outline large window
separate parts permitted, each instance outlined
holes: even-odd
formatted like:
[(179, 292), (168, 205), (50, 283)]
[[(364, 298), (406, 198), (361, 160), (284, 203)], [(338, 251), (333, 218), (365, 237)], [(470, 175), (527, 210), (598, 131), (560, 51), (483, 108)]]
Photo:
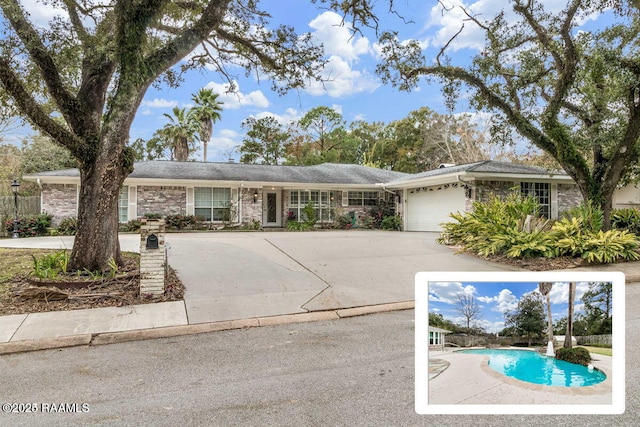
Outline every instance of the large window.
[(129, 186), (123, 186), (120, 190), (118, 202), (118, 221), (121, 223), (125, 223), (129, 221), (128, 215), (129, 207), (128, 209), (129, 204), (128, 200), (129, 190)]
[(204, 218), (207, 221), (223, 221), (229, 218), (230, 200), (230, 188), (219, 188), (197, 187), (194, 190), (194, 212), (196, 216)]
[(550, 183), (525, 182), (521, 182), (521, 194), (526, 197), (532, 197), (539, 203), (540, 207), (540, 214), (546, 218), (550, 218)]
[(375, 191), (348, 191), (348, 206), (376, 206), (378, 203), (379, 193)]
[(317, 221), (332, 221), (330, 198), (330, 191), (308, 190), (290, 190), (289, 209), (295, 216), (296, 220), (301, 221), (305, 220), (304, 216), (303, 209), (307, 203), (311, 202), (314, 208)]

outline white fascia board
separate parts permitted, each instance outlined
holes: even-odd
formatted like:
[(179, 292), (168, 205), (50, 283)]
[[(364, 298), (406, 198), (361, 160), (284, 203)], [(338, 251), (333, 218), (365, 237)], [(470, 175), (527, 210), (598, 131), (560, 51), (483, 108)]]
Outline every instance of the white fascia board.
[(25, 175), (21, 178), (26, 181), (36, 182), (39, 180), (41, 184), (73, 184), (80, 185), (80, 177), (66, 176), (49, 176), (29, 175)]
[(465, 177), (469, 176), (465, 173), (455, 173), (453, 174), (449, 174), (427, 177), (390, 184), (382, 184), (382, 186), (388, 189), (400, 189), (413, 188), (437, 185), (445, 184), (449, 183), (458, 182), (458, 177)]
[(567, 183), (573, 183), (573, 180), (570, 176), (561, 174), (522, 174), (500, 173), (484, 173), (472, 172), (465, 175), (476, 179), (493, 180), (518, 181), (545, 181)]
[(384, 187), (390, 189), (396, 189), (424, 187), (464, 181), (465, 182), (477, 180), (518, 181), (525, 181), (570, 183), (574, 182), (572, 178), (567, 175), (556, 174), (522, 174), (500, 173), (457, 172), (459, 173), (445, 174), (394, 183), (380, 184)]

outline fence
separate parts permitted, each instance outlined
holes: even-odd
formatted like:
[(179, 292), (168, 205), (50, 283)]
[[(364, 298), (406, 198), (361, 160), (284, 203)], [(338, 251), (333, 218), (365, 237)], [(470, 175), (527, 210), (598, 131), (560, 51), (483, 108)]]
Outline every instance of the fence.
[(593, 344), (604, 345), (612, 345), (612, 335), (592, 335), (590, 336), (580, 336), (576, 337), (577, 342), (581, 345)]
[[(481, 335), (482, 336), (462, 335), (452, 335), (450, 334), (445, 337), (446, 343), (452, 343), (461, 347), (484, 346), (511, 346), (511, 345), (528, 343), (529, 339), (528, 337), (500, 337)], [(530, 339), (532, 345), (542, 345), (546, 344), (546, 337), (534, 337)]]
[[(1, 223), (0, 232), (0, 236), (5, 236), (9, 235), (5, 228), (6, 221), (14, 218), (15, 210), (15, 201), (13, 196), (0, 196), (0, 219)], [(18, 215), (32, 215), (39, 214), (41, 209), (40, 202), (40, 196), (19, 196), (18, 203)]]

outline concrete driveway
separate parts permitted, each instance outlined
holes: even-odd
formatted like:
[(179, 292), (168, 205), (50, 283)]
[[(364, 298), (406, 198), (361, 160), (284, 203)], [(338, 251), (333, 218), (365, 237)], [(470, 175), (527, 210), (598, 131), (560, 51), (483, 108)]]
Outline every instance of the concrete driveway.
[(455, 255), (450, 248), (436, 243), (437, 233), (386, 232), (353, 230), (349, 231), (288, 232), (229, 232), (167, 235), (166, 240), (169, 245), (169, 262), (188, 288), (185, 297), (190, 324), (371, 305), (414, 300), (414, 273), (421, 271), (496, 271), (506, 269), (466, 255)]
[[(168, 261), (186, 286), (185, 304), (189, 324), (204, 323), (365, 306), (414, 300), (414, 288), (415, 274), (420, 271), (500, 271), (508, 268), (465, 255), (455, 255), (451, 248), (435, 243), (438, 233), (349, 230), (345, 231), (290, 232), (283, 231), (249, 232), (167, 233)], [(72, 248), (74, 237), (38, 237), (34, 238), (0, 240), (0, 247)], [(140, 243), (138, 234), (120, 234), (121, 250), (138, 252)]]

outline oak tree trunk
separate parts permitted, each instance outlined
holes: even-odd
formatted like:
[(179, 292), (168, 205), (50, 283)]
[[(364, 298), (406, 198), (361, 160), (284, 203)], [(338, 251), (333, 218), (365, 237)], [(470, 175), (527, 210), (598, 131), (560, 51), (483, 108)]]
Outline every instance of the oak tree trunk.
[(87, 269), (94, 271), (101, 270), (107, 266), (111, 257), (120, 266), (122, 261), (118, 236), (118, 203), (120, 188), (126, 176), (125, 169), (118, 160), (108, 158), (104, 153), (103, 158), (89, 164), (80, 165), (81, 183), (79, 200), (83, 201), (78, 207), (78, 226), (69, 265), (70, 270)]

